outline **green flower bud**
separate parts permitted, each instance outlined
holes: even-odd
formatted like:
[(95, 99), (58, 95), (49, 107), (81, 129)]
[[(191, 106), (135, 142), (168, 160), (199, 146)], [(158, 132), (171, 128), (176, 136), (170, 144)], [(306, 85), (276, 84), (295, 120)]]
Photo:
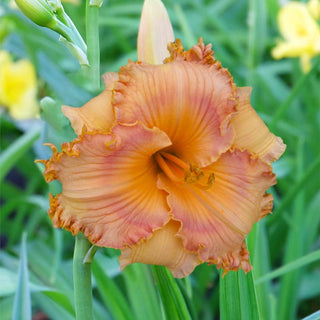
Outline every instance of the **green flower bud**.
[(46, 0), (15, 0), (20, 10), (31, 20), (35, 23), (41, 26), (51, 28), (56, 24), (56, 20), (55, 15), (52, 9)]

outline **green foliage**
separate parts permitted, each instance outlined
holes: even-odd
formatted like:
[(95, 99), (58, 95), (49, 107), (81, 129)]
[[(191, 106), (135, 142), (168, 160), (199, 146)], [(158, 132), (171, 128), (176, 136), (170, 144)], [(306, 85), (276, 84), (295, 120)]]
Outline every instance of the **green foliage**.
[(258, 306), (254, 284), (253, 279), (253, 273), (249, 272), (246, 276), (242, 270), (238, 272), (229, 272), (227, 275), (223, 276), (221, 271), (220, 288), (220, 316), (221, 320), (242, 319), (260, 319), (259, 315)]
[(29, 284), (28, 275), (28, 267), (26, 249), (26, 234), (24, 233), (23, 235), (21, 248), (20, 253), (20, 263), (19, 265), (17, 287), (15, 295), (13, 310), (13, 314), (12, 319), (15, 320), (31, 320), (32, 316), (31, 315), (31, 301)]
[[(310, 73), (303, 75), (297, 59), (271, 60), (270, 51), (278, 38), (277, 24), (278, 0), (178, 0), (173, 2), (164, 0), (174, 27), (176, 37), (181, 39), (187, 49), (201, 36), (206, 43), (212, 43), (216, 58), (229, 69), (238, 86), (253, 86), (252, 105), (275, 134), (282, 137), (287, 146), (286, 154), (273, 166), (279, 182), (271, 191), (276, 202), (273, 213), (255, 225), (247, 240), (254, 270), (246, 275), (242, 272), (228, 274), (222, 279), (214, 266), (201, 265), (185, 280), (175, 280), (165, 268), (134, 264), (120, 272), (116, 250), (100, 249), (93, 260), (93, 311), (95, 319), (204, 319), (255, 319), (270, 320), (319, 319), (320, 275), (319, 233), (320, 219), (320, 160), (319, 156), (320, 118), (320, 80), (319, 57), (313, 60), (313, 67)], [(42, 147), (42, 142), (51, 142), (58, 145), (75, 137), (68, 121), (61, 112), (61, 104), (79, 107), (92, 97), (92, 85), (76, 60), (58, 39), (56, 34), (32, 23), (16, 10), (9, 7), (4, 0), (0, 5), (0, 38), (2, 49), (10, 51), (15, 58), (29, 58), (37, 69), (39, 100), (41, 104), (41, 118), (47, 121), (43, 130), (41, 120), (23, 123), (14, 121), (3, 111), (0, 116), (1, 138), (0, 174), (1, 186), (0, 193), (1, 203), (0, 228), (1, 243), (0, 260), (0, 301), (1, 319), (28, 319), (45, 314), (50, 320), (75, 319), (72, 261), (74, 239), (68, 232), (54, 229), (47, 215), (49, 186), (44, 182), (39, 166), (34, 165), (34, 159), (49, 158), (51, 149)], [(116, 71), (130, 59), (136, 60), (136, 41), (142, 0), (108, 0), (99, 8), (101, 73)], [(85, 39), (85, 0), (80, 5), (64, 4), (66, 12)], [(59, 185), (50, 185), (50, 192), (59, 193)], [(24, 231), (29, 236), (21, 243), (21, 236)]]
[(171, 274), (165, 267), (161, 266), (152, 266), (154, 274), (158, 287), (162, 301), (163, 307), (165, 314), (168, 319), (172, 318), (181, 320), (186, 319), (191, 319), (190, 314), (183, 296), (181, 291), (178, 286)]

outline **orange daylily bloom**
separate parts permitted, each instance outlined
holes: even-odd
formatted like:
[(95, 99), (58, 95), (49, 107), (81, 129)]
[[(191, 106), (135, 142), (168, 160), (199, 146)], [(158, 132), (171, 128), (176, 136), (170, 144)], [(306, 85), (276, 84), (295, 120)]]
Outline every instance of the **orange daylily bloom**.
[(270, 165), (286, 150), (282, 140), (271, 133), (250, 105), (250, 88), (237, 88), (230, 73), (215, 60), (210, 45), (205, 46), (201, 38), (198, 44), (186, 52), (179, 40), (169, 45), (170, 56), (161, 64), (151, 64), (147, 62), (130, 62), (116, 73), (108, 73), (104, 76), (105, 90), (81, 108), (63, 107), (63, 113), (70, 119), (71, 124), (78, 136), (74, 141), (63, 144), (60, 153), (52, 144), (53, 154), (50, 160), (41, 160), (45, 165), (44, 175), (48, 183), (56, 178), (61, 181), (63, 189), (61, 194), (50, 196), (49, 215), (55, 227), (65, 228), (75, 234), (81, 231), (93, 244), (121, 249), (120, 263), (122, 268), (129, 264), (137, 262), (167, 266), (175, 277), (185, 277), (199, 264), (205, 262), (216, 265), (225, 271), (242, 269), (247, 273), (251, 268), (248, 251), (244, 240), (254, 224), (272, 210), (273, 197), (265, 191), (277, 182)]

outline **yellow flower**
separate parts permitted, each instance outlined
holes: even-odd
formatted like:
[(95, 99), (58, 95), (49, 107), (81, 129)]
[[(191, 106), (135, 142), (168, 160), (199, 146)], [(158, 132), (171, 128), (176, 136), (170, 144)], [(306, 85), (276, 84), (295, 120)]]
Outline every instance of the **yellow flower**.
[[(280, 59), (286, 57), (300, 57), (301, 64), (303, 72), (308, 72), (311, 67), (311, 58), (319, 54), (320, 52), (320, 28), (308, 10), (308, 6), (303, 3), (293, 1), (281, 8), (278, 17), (278, 21), (279, 29), (285, 41), (280, 41), (271, 53), (274, 59)], [(313, 0), (311, 0), (312, 2), (310, 8), (316, 8)], [(312, 11), (316, 13), (315, 9)]]
[(319, 20), (320, 18), (320, 1), (318, 0), (309, 0), (308, 5), (308, 9), (311, 14), (315, 19)]
[(34, 118), (38, 115), (39, 110), (39, 106), (36, 98), (37, 92), (36, 74), (33, 65), (27, 60), (21, 60), (17, 62), (13, 62), (8, 52), (4, 51), (0, 51), (0, 105), (4, 106), (9, 112), (12, 117), (18, 120)]
[[(132, 263), (138, 262), (168, 266), (175, 277), (185, 277), (200, 263), (216, 264), (225, 271), (242, 269), (247, 272), (251, 269), (248, 251), (244, 240), (254, 224), (272, 210), (273, 197), (265, 191), (277, 182), (270, 164), (284, 152), (285, 146), (281, 139), (271, 133), (250, 105), (251, 88), (237, 88), (230, 73), (214, 58), (210, 45), (204, 45), (202, 39), (188, 51), (184, 50), (180, 39), (168, 46), (170, 52), (163, 63), (144, 51), (151, 46), (146, 28), (162, 33), (158, 26), (146, 22), (143, 14), (140, 34), (147, 34), (138, 42), (138, 57), (152, 57), (150, 61), (130, 62), (116, 73), (108, 73), (103, 76), (105, 90), (81, 108), (63, 107), (63, 112), (69, 119), (78, 137), (74, 141), (62, 144), (60, 153), (52, 143), (53, 155), (49, 160), (40, 160), (45, 166), (44, 176), (47, 182), (57, 179), (62, 182), (63, 192), (55, 196), (50, 195), (49, 215), (55, 227), (65, 228), (75, 234), (82, 231), (89, 240), (96, 245), (121, 249), (120, 264), (122, 268)], [(156, 10), (164, 10), (162, 5)]]

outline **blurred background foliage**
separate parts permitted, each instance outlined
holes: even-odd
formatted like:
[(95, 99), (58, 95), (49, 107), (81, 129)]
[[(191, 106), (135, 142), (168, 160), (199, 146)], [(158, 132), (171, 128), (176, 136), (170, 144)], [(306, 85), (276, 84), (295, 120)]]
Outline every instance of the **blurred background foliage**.
[[(237, 86), (253, 86), (252, 104), (273, 132), (285, 140), (287, 151), (273, 167), (279, 182), (271, 191), (275, 198), (274, 213), (256, 225), (248, 238), (261, 319), (283, 320), (304, 318), (320, 309), (320, 234), (319, 230), (320, 222), (320, 74), (319, 57), (313, 60), (313, 69), (307, 74), (302, 74), (298, 59), (272, 60), (270, 53), (278, 38), (277, 19), (279, 4), (276, 0), (164, 0), (177, 38), (181, 38), (185, 48), (190, 48), (201, 36), (205, 43), (212, 43), (216, 58), (232, 73)], [(58, 35), (51, 31), (37, 26), (24, 17), (10, 0), (0, 2), (0, 48), (11, 53), (13, 59), (29, 59), (36, 69), (38, 100), (47, 96), (55, 99), (42, 104), (42, 117), (51, 123), (46, 125), (39, 119), (18, 121), (10, 117), (5, 109), (1, 109), (0, 124), (1, 207), (0, 300), (1, 320), (12, 319), (13, 311), (17, 306), (15, 294), (28, 304), (28, 296), (31, 291), (32, 319), (74, 319), (72, 272), (72, 260), (74, 240), (70, 233), (53, 228), (46, 212), (48, 208), (48, 186), (44, 181), (40, 169), (34, 163), (35, 158), (47, 158), (51, 153), (41, 145), (46, 141), (58, 143), (64, 139), (56, 135), (57, 130), (72, 137), (68, 122), (59, 112), (61, 103), (81, 107), (94, 93), (86, 91), (88, 84), (77, 61), (58, 40)], [(100, 249), (93, 261), (94, 311), (95, 319), (165, 319), (165, 313), (163, 306), (167, 301), (160, 299), (161, 284), (156, 284), (150, 266), (135, 264), (120, 272), (116, 250)], [(116, 71), (130, 59), (137, 60), (136, 43), (142, 0), (105, 0), (100, 10), (100, 30), (101, 72)], [(190, 319), (221, 319), (219, 309), (219, 274), (214, 266), (201, 265), (187, 278), (173, 282), (186, 304)], [(77, 4), (64, 2), (64, 8), (85, 39), (85, 2), (80, 0)], [(26, 246), (20, 246), (23, 232), (27, 233)], [(53, 112), (59, 121), (49, 121)], [(185, 319), (183, 315), (177, 314), (177, 319)], [(22, 271), (30, 277), (28, 282)], [(239, 315), (239, 319), (248, 319)]]

